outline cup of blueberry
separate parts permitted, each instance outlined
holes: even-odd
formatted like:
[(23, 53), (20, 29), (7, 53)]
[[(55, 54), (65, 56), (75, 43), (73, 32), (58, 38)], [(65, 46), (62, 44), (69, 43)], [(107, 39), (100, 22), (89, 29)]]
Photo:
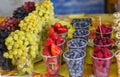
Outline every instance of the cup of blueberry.
[(79, 29), (75, 30), (73, 34), (73, 38), (79, 38), (84, 39), (88, 41), (88, 37), (90, 33), (89, 32), (88, 30), (84, 29)]
[(74, 38), (76, 39), (72, 39), (67, 42), (67, 45), (69, 49), (80, 49), (86, 51), (86, 47), (88, 43), (86, 40), (79, 38)]
[(84, 29), (89, 30), (90, 23), (85, 21), (81, 21), (80, 22), (76, 22), (72, 25), (76, 28), (74, 29)]
[(86, 55), (86, 52), (83, 51), (79, 49), (73, 49), (71, 50), (70, 50), (66, 52), (64, 52), (63, 56), (65, 59), (67, 64), (70, 77), (82, 77), (84, 69), (84, 59)]

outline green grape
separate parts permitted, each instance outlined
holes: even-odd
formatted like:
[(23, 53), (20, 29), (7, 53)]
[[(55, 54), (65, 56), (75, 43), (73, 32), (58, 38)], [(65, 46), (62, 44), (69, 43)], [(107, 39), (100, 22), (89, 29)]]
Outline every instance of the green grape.
[[(18, 70), (21, 70), (22, 73), (31, 73), (33, 68), (32, 63), (34, 59), (34, 57), (35, 59), (38, 53), (39, 53), (38, 48), (38, 42), (39, 38), (38, 40), (38, 35), (34, 33), (30, 32), (26, 32), (18, 30), (14, 31), (16, 32), (13, 32), (6, 38), (5, 43), (8, 49), (8, 52), (5, 52), (4, 55), (7, 59), (8, 58), (12, 59), (12, 63), (17, 66)], [(8, 41), (11, 40), (13, 41)]]

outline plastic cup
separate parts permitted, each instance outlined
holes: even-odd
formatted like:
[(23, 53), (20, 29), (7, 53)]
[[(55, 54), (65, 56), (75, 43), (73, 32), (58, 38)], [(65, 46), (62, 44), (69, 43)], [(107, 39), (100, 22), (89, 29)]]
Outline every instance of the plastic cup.
[(119, 50), (115, 52), (115, 57), (117, 62), (118, 72), (118, 77), (120, 77), (120, 58), (119, 53), (120, 55), (120, 50)]
[(43, 58), (44, 62), (45, 63), (48, 76), (49, 77), (59, 77), (59, 72), (61, 64), (60, 61), (60, 56), (48, 56), (41, 54)]
[[(110, 32), (103, 33), (102, 31), (102, 36), (105, 37), (109, 37), (110, 39), (112, 31), (112, 27), (109, 28), (111, 29)], [(96, 36), (101, 36), (101, 32), (96, 31)]]
[(88, 43), (86, 40), (78, 38), (74, 39), (72, 39), (67, 42), (67, 47), (68, 45), (69, 49), (80, 49), (86, 51), (86, 47)]
[[(94, 47), (96, 47), (107, 48), (111, 50), (112, 43), (107, 44), (103, 45), (100, 45), (94, 42)], [(95, 42), (95, 39), (94, 40)]]
[(109, 57), (107, 58), (98, 58), (93, 56), (93, 54), (91, 54), (91, 55), (93, 62), (93, 68), (95, 77), (109, 77), (109, 73), (111, 61), (112, 57), (113, 59), (114, 53), (110, 52), (113, 54)]
[(67, 39), (68, 32), (66, 32), (64, 33), (58, 34), (58, 35), (63, 37), (66, 41)]
[(73, 34), (73, 38), (79, 38), (84, 39), (88, 41), (88, 37), (90, 33), (89, 32), (88, 30), (84, 29), (79, 29), (75, 30)]
[(84, 69), (84, 59), (86, 55), (86, 52), (83, 51), (79, 52), (79, 49), (77, 53), (76, 51), (77, 55), (80, 55), (80, 53), (84, 54), (80, 57), (73, 59), (67, 57), (66, 54), (71, 51), (65, 52), (64, 51), (63, 57), (65, 58), (69, 72), (69, 74), (70, 76), (68, 77), (82, 77)]
[(90, 23), (85, 21), (81, 21), (80, 22), (76, 22), (72, 25), (76, 28), (74, 29), (84, 29), (89, 30)]

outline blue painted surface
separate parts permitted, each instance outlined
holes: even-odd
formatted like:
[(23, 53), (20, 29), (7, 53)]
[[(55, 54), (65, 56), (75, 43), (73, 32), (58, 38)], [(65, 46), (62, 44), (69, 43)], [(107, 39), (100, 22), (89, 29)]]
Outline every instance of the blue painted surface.
[(104, 0), (53, 0), (52, 1), (54, 4), (55, 11), (54, 9), (55, 13), (56, 14), (74, 14), (85, 13), (89, 14), (96, 13), (104, 13)]

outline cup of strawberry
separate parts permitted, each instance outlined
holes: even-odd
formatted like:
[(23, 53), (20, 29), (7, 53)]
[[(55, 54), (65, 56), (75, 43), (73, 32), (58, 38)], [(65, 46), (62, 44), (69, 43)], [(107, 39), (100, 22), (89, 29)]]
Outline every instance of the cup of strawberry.
[(56, 22), (53, 26), (54, 29), (56, 33), (60, 36), (64, 37), (64, 39), (67, 39), (68, 27), (65, 25), (60, 24), (62, 23)]
[(48, 77), (59, 77), (59, 72), (61, 64), (60, 56), (62, 52), (61, 48), (54, 43), (49, 44), (51, 43), (48, 44), (46, 45), (42, 53), (41, 54), (43, 58), (44, 62), (46, 66), (46, 69)]
[(104, 48), (102, 47), (106, 48), (111, 49), (112, 44), (114, 44), (114, 40), (108, 37), (106, 37), (96, 36), (96, 37), (93, 42), (94, 42), (94, 47), (99, 47)]

